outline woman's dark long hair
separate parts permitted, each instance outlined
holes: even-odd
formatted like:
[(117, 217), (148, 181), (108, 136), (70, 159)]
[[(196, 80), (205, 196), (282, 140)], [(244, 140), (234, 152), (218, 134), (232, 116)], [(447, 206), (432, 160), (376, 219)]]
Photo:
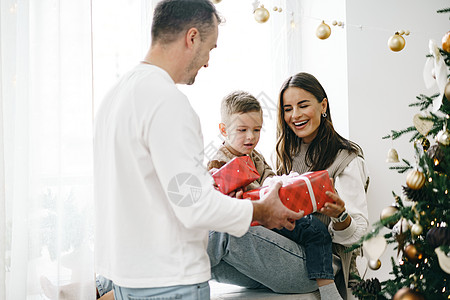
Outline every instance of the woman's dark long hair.
[(282, 86), (279, 94), (278, 109), (276, 155), (276, 168), (277, 174), (288, 174), (292, 169), (292, 165), (293, 157), (299, 152), (302, 139), (295, 134), (284, 120), (284, 93), (290, 87), (295, 87), (300, 88), (312, 94), (320, 104), (326, 97), (328, 100), (326, 111), (326, 117), (322, 116), (317, 135), (311, 143), (306, 154), (306, 164), (314, 171), (327, 169), (334, 161), (338, 153), (341, 149), (345, 149), (353, 153), (362, 153), (361, 149), (357, 144), (346, 139), (339, 135), (334, 129), (332, 122), (330, 111), (330, 102), (325, 91), (319, 81), (312, 75), (308, 73), (299, 73), (285, 80)]

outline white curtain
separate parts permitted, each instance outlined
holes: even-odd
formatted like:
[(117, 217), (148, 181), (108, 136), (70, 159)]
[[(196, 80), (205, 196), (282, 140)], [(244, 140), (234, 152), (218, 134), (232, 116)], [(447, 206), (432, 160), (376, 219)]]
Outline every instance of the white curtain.
[[(153, 7), (159, 0), (0, 0), (0, 223), (0, 300), (43, 299), (95, 299), (93, 260), (92, 125), (95, 110), (106, 91), (120, 76), (143, 58), (150, 43), (150, 26)], [(218, 132), (220, 99), (232, 90), (243, 89), (253, 93), (263, 103), (265, 128), (258, 148), (268, 159), (274, 148), (277, 92), (282, 82), (299, 64), (297, 48), (291, 45), (298, 37), (298, 29), (294, 24), (300, 18), (295, 6), (288, 7), (285, 0), (261, 0), (272, 15), (267, 23), (259, 24), (254, 21), (252, 1), (227, 0), (218, 4), (217, 8), (227, 22), (219, 29), (218, 48), (212, 51), (209, 68), (200, 71), (195, 85), (180, 87), (188, 96), (201, 119), (205, 138), (205, 157), (220, 142)], [(274, 6), (283, 7), (283, 13), (273, 11)]]
[(70, 287), (74, 299), (95, 299), (94, 277), (92, 247), (93, 236), (92, 197), (92, 116), (93, 112), (91, 22), (91, 0), (14, 0), (1, 0), (1, 35), (0, 143), (0, 299), (62, 299), (59, 287)]

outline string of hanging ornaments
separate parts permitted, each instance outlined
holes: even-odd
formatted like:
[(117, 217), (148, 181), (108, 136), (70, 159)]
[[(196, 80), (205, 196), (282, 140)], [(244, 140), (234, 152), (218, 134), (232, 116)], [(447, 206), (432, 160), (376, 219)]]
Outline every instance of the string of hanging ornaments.
[[(404, 49), (406, 45), (406, 41), (404, 36), (408, 36), (412, 33), (408, 30), (399, 30), (394, 33), (394, 35), (390, 36), (387, 43), (389, 49), (394, 52), (398, 52)], [(253, 8), (253, 13), (255, 21), (261, 24), (267, 22), (270, 17), (270, 12), (259, 0), (255, 0), (252, 4)], [(332, 32), (331, 27), (323, 20), (310, 16), (303, 16), (312, 19), (316, 19), (321, 21), (316, 30), (316, 35), (319, 39), (324, 40), (329, 38)], [(291, 27), (295, 29), (294, 12), (285, 10), (279, 6), (274, 6), (272, 10), (277, 13), (287, 12), (291, 17)], [(442, 48), (448, 52), (450, 48), (450, 31), (442, 40)], [(335, 20), (333, 20), (331, 24), (337, 27), (344, 28), (344, 22)], [(211, 0), (213, 4), (218, 4), (222, 2), (222, 0)], [(347, 25), (362, 29), (363, 25), (355, 25), (349, 24)], [(379, 28), (372, 28), (376, 30), (386, 30)]]

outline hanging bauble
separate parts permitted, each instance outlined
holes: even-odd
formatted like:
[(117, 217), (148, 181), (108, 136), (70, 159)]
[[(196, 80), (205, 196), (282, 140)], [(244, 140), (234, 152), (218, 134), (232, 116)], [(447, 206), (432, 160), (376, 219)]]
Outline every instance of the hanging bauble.
[(386, 162), (391, 163), (395, 163), (399, 162), (398, 152), (394, 148), (390, 148), (388, 152), (388, 153), (387, 157)]
[(430, 141), (425, 137), (423, 137), (418, 140), (420, 144), (421, 144), (424, 151), (427, 151), (430, 147)]
[(404, 254), (405, 256), (410, 262), (415, 263), (419, 260), (422, 259), (423, 255), (417, 248), (416, 245), (412, 244), (409, 244), (404, 250)]
[(445, 252), (438, 247), (436, 249), (435, 247), (435, 252), (437, 255), (439, 263), (439, 265), (443, 271), (444, 271), (449, 274), (450, 274), (450, 256), (447, 256)]
[(316, 35), (318, 38), (323, 40), (328, 38), (331, 34), (331, 29), (329, 25), (327, 25), (323, 20), (322, 23), (317, 27), (316, 31)]
[(426, 136), (430, 131), (433, 128), (434, 124), (432, 121), (425, 119), (421, 119), (427, 117), (427, 115), (425, 114), (417, 113), (419, 114), (415, 114), (413, 118), (413, 123), (415, 127), (418, 131), (420, 133), (424, 136)]
[(446, 164), (444, 152), (441, 145), (439, 144), (434, 144), (436, 145), (431, 146), (429, 150), (428, 149), (427, 154), (433, 161), (433, 169), (438, 172), (441, 172), (445, 170), (449, 170), (446, 168), (448, 167)]
[(376, 236), (364, 241), (362, 247), (363, 245), (364, 256), (368, 257), (369, 261), (377, 261), (385, 251), (387, 244), (386, 239), (381, 235), (377, 236)]
[(395, 52), (401, 51), (405, 46), (405, 39), (397, 32), (392, 36), (390, 37), (388, 41), (388, 45), (391, 50)]
[(213, 3), (216, 4), (220, 3), (222, 0), (212, 0)]
[(450, 132), (447, 128), (443, 127), (445, 128), (439, 132), (436, 136), (436, 141), (440, 144), (444, 146), (449, 146), (450, 144)]
[(368, 265), (370, 269), (374, 270), (378, 270), (381, 266), (381, 262), (378, 258), (378, 260), (369, 260), (369, 261)]
[(450, 31), (449, 31), (443, 36), (442, 41), (442, 49), (447, 52), (450, 53)]
[(423, 233), (423, 228), (418, 222), (414, 224), (411, 228), (411, 233), (417, 236), (418, 236)]
[(283, 9), (280, 7), (274, 6), (273, 10), (276, 11), (277, 11), (281, 13)]
[(269, 19), (270, 15), (269, 11), (262, 5), (254, 11), (254, 16), (255, 20), (259, 23), (264, 23)]
[(405, 287), (397, 291), (393, 298), (391, 299), (396, 300), (425, 300), (424, 296), (417, 292), (409, 288)]
[(448, 102), (449, 100), (450, 102), (450, 81), (448, 81), (444, 89), (444, 94)]
[[(381, 213), (380, 216), (380, 220), (382, 221), (391, 217), (397, 213), (398, 212), (398, 208), (395, 206), (389, 206), (385, 208), (384, 208)], [(396, 224), (397, 220), (396, 220), (384, 225), (390, 229), (392, 229), (395, 224)]]
[(410, 188), (416, 190), (421, 189), (424, 185), (426, 180), (425, 175), (421, 172), (415, 169), (414, 169), (407, 174), (406, 183)]
[(449, 227), (435, 227), (430, 229), (427, 233), (426, 238), (427, 243), (432, 247), (430, 248), (435, 248), (443, 245), (448, 246), (450, 245), (450, 231)]

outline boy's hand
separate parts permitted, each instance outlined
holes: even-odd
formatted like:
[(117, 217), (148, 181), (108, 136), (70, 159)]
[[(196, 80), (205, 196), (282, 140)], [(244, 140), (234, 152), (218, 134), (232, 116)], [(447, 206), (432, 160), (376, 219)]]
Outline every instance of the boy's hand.
[(211, 175), (217, 171), (219, 169), (215, 168), (212, 168), (208, 171), (210, 174)]
[(244, 192), (242, 188), (239, 188), (229, 193), (228, 196), (240, 199), (243, 199), (243, 194)]
[(285, 228), (292, 231), (295, 227), (295, 221), (303, 217), (304, 213), (303, 211), (295, 212), (285, 207), (282, 203), (280, 199), (278, 194), (279, 190), (282, 185), (281, 182), (277, 182), (260, 200), (252, 201), (254, 210), (253, 213), (253, 221), (258, 221), (262, 225), (270, 229), (275, 228)]

